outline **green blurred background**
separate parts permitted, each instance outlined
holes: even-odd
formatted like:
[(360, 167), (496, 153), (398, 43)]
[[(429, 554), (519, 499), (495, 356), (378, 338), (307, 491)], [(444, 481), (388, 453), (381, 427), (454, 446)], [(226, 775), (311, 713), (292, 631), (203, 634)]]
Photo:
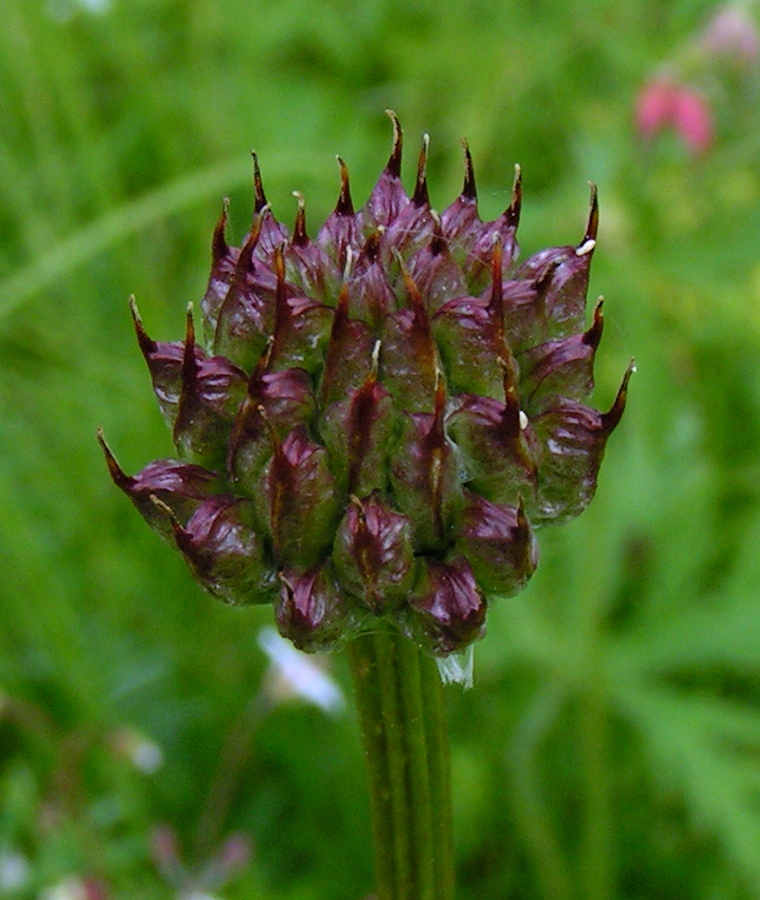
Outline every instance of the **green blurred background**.
[[(54, 900), (191, 897), (193, 889), (231, 900), (360, 900), (372, 891), (372, 862), (361, 750), (353, 712), (331, 717), (310, 705), (274, 703), (257, 637), (271, 611), (227, 609), (200, 594), (180, 560), (150, 532), (109, 480), (94, 435), (100, 425), (127, 472), (172, 452), (130, 324), (126, 298), (134, 291), (151, 337), (179, 339), (187, 301), (201, 299), (208, 270), (210, 235), (224, 195), (231, 197), (231, 238), (239, 241), (251, 219), (250, 148), (258, 150), (269, 200), (279, 219), (293, 221), (295, 188), (305, 194), (312, 233), (336, 201), (338, 151), (350, 166), (354, 198), (361, 204), (391, 150), (386, 107), (395, 108), (406, 130), (410, 184), (419, 137), (429, 131), (431, 201), (440, 210), (460, 191), (461, 137), (467, 136), (475, 159), (482, 217), (496, 217), (508, 203), (514, 162), (524, 167), (523, 256), (548, 245), (582, 239), (590, 179), (599, 185), (602, 220), (590, 294), (606, 296), (607, 331), (597, 361), (597, 406), (608, 408), (630, 357), (637, 361), (628, 410), (608, 449), (596, 500), (576, 523), (540, 534), (542, 563), (527, 591), (490, 612), (488, 638), (477, 647), (475, 690), (449, 689), (461, 900), (760, 899), (760, 378), (760, 84), (756, 62), (705, 50), (699, 35), (718, 8), (706, 0), (525, 0), (259, 2), (238, 0), (0, 0), (0, 896)], [(696, 155), (672, 132), (644, 144), (635, 129), (635, 97), (662, 66), (701, 90), (717, 119), (710, 149)], [(250, 862), (235, 865), (236, 851), (236, 833), (253, 842)], [(171, 866), (171, 827), (188, 871)], [(339, 655), (328, 663), (346, 690), (347, 674)]]

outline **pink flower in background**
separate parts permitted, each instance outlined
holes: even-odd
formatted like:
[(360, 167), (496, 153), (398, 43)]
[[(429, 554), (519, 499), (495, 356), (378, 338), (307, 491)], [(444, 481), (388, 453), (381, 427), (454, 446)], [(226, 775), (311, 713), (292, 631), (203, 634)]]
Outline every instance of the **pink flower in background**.
[(706, 151), (712, 144), (714, 136), (714, 125), (712, 111), (709, 104), (701, 94), (693, 88), (663, 79), (658, 79), (650, 82), (640, 91), (636, 101), (635, 115), (637, 128), (641, 136), (650, 141), (666, 129), (672, 128), (692, 153), (700, 154)]

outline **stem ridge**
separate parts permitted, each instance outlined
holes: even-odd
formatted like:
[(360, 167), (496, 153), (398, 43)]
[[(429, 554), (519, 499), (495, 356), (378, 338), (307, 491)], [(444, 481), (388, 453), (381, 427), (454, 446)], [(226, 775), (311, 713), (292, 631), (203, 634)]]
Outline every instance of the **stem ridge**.
[(450, 767), (445, 709), (442, 687), (435, 662), (397, 632), (387, 629), (351, 640), (347, 648), (365, 750), (370, 790), (377, 884), (377, 900), (453, 900), (453, 872)]

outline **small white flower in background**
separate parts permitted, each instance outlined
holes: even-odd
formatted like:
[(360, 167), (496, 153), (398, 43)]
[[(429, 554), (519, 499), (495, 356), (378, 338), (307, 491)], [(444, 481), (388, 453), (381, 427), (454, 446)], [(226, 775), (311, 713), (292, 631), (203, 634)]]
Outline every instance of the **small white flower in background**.
[(111, 4), (111, 0), (48, 0), (47, 7), (47, 14), (56, 21), (63, 23), (70, 21), (77, 13), (83, 11), (98, 15), (106, 13), (110, 8)]
[(191, 890), (187, 892), (183, 891), (178, 894), (178, 900), (222, 900), (217, 896), (201, 891)]
[(83, 881), (75, 877), (67, 877), (56, 885), (43, 890), (38, 896), (38, 900), (88, 900), (89, 896), (87, 887)]
[(335, 681), (316, 663), (313, 655), (308, 655), (298, 650), (287, 640), (281, 637), (274, 628), (266, 627), (259, 632), (258, 643), (270, 660), (270, 667), (264, 687), (265, 692), (276, 702), (284, 702), (291, 699), (302, 699), (319, 707), (329, 714), (337, 714), (343, 710), (345, 703), (343, 693)]
[(137, 729), (128, 726), (124, 726), (115, 730), (110, 736), (110, 743), (114, 750), (129, 760), (135, 768), (147, 775), (151, 775), (160, 769), (164, 762), (163, 752), (157, 744)]
[(0, 894), (12, 894), (22, 890), (27, 886), (31, 872), (29, 863), (25, 856), (19, 852), (11, 849), (0, 850)]

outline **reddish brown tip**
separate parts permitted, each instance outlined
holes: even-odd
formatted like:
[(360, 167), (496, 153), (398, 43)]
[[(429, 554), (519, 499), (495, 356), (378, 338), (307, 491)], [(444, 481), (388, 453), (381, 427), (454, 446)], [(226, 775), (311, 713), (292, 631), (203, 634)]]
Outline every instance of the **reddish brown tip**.
[(340, 168), (341, 182), (341, 188), (339, 198), (334, 212), (339, 215), (350, 216), (354, 216), (354, 209), (350, 191), (349, 174), (347, 167), (343, 159), (339, 156), (336, 156)]
[(600, 298), (594, 310), (592, 326), (583, 334), (583, 342), (596, 350), (600, 343), (603, 331), (603, 299)]
[(197, 363), (195, 355), (195, 334), (192, 304), (188, 303), (186, 318), (186, 331), (182, 364), (182, 394), (188, 388), (195, 383), (197, 375)]
[(583, 244), (590, 240), (595, 241), (597, 236), (599, 220), (598, 194), (596, 185), (590, 182), (590, 197), (589, 214)]
[(309, 244), (309, 238), (306, 229), (305, 206), (305, 202), (301, 193), (297, 191), (293, 191), (293, 195), (299, 204), (290, 245), (303, 247)]
[(607, 435), (611, 434), (620, 422), (626, 406), (628, 386), (631, 376), (636, 370), (635, 362), (631, 360), (625, 374), (621, 385), (616, 396), (614, 403), (608, 412), (601, 415), (602, 429)]
[(412, 199), (415, 206), (420, 207), (429, 207), (429, 195), (426, 177), (426, 167), (429, 145), (429, 135), (425, 134), (423, 140), (418, 161), (417, 173), (414, 193)]
[(254, 210), (256, 214), (260, 213), (267, 204), (267, 200), (264, 191), (258, 159), (256, 152), (252, 150), (252, 156), (254, 171), (253, 175), (254, 179)]
[(143, 355), (147, 361), (152, 353), (156, 350), (156, 342), (149, 338), (144, 329), (135, 298), (133, 294), (129, 301), (130, 309), (139, 346)]
[(520, 219), (522, 203), (522, 179), (520, 166), (516, 163), (512, 191), (512, 195), (510, 204), (505, 213), (508, 226), (513, 228), (517, 228)]
[(461, 196), (473, 201), (477, 201), (477, 194), (473, 162), (468, 143), (466, 139), (462, 139), (462, 144), (464, 152), (465, 162), (465, 170), (464, 181)]
[(401, 172), (403, 137), (403, 133), (398, 118), (393, 110), (386, 109), (386, 113), (393, 123), (393, 148), (386, 167), (386, 171), (391, 175), (395, 177), (399, 177)]
[(222, 212), (214, 231), (212, 242), (212, 263), (216, 264), (229, 255), (229, 247), (226, 241), (225, 232), (228, 219), (229, 199), (225, 197), (223, 203)]
[(127, 493), (135, 480), (131, 477), (126, 475), (119, 465), (112, 453), (105, 440), (102, 429), (98, 427), (97, 432), (97, 438), (103, 452), (110, 475), (115, 485)]

